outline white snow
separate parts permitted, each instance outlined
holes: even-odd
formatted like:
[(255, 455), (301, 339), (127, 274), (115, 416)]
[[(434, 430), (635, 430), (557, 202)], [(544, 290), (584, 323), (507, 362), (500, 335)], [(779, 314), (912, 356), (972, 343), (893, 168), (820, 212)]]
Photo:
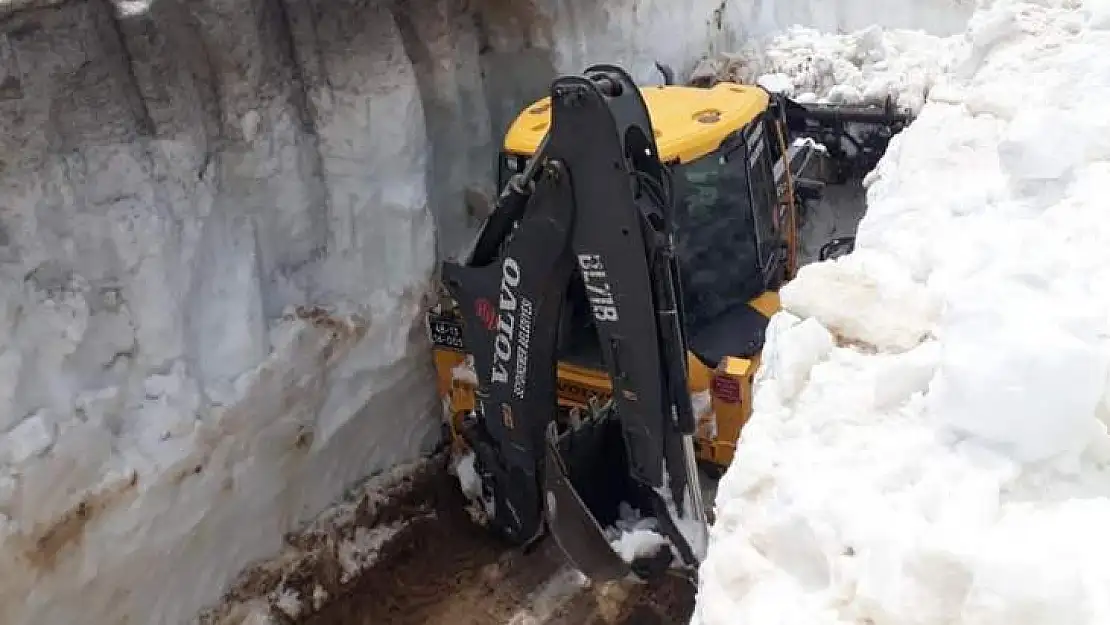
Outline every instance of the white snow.
[(450, 467), (451, 472), (455, 475), (459, 483), (460, 490), (467, 499), (466, 511), (475, 522), (484, 525), (488, 523), (488, 519), (494, 516), (496, 511), (496, 501), (492, 495), (488, 495), (483, 492), (482, 483), (476, 464), (477, 459), (473, 450), (468, 450), (460, 456), (456, 457)]
[(718, 430), (718, 425), (712, 403), (712, 395), (709, 389), (705, 389), (691, 394), (691, 402), (697, 425), (698, 436), (709, 438), (713, 438), (717, 436)]
[[(783, 294), (784, 311), (771, 321), (764, 363), (757, 375), (755, 413), (744, 432), (733, 464), (720, 482), (707, 560), (703, 563), (695, 624), (960, 625), (1104, 625), (1110, 621), (1110, 436), (1110, 222), (1106, 218), (1105, 184), (1110, 178), (1110, 56), (1105, 3), (1057, 0), (1029, 3), (982, 1), (964, 34), (899, 52), (914, 60), (938, 52), (950, 56), (931, 77), (929, 96), (914, 124), (895, 139), (869, 181), (868, 206), (853, 255), (804, 269)], [(853, 35), (820, 37), (798, 29), (799, 48), (835, 47)], [(874, 64), (842, 75), (855, 89), (873, 81)], [(921, 94), (917, 80), (897, 86)]]
[(463, 456), (458, 459), (455, 465), (455, 472), (460, 484), (461, 491), (469, 498), (476, 498), (480, 497), (482, 493), (481, 480), (477, 472), (476, 465), (476, 457), (473, 451), (467, 451)]
[(452, 368), (452, 377), (453, 381), (458, 381), (467, 384), (476, 386), (478, 383), (477, 375), (474, 368), (472, 355), (468, 355), (464, 361)]
[(874, 25), (891, 28), (914, 28), (941, 35), (960, 32), (972, 8), (971, 0), (888, 0), (878, 3), (861, 0), (798, 0), (786, 1), (750, 0), (731, 2), (716, 0), (692, 0), (680, 3), (674, 2), (635, 0), (564, 0), (559, 2), (537, 3), (551, 26), (539, 37), (551, 43), (556, 55), (556, 66), (577, 71), (591, 63), (620, 62), (640, 81), (662, 82), (653, 64), (657, 60), (670, 65), (682, 77), (693, 70), (702, 56), (736, 51), (749, 44), (760, 47), (765, 39), (797, 24), (826, 31), (855, 30)]
[(407, 525), (407, 521), (398, 521), (393, 523), (369, 528), (356, 528), (355, 533), (351, 540), (341, 543), (338, 548), (337, 559), (342, 569), (339, 576), (340, 584), (346, 584), (353, 580), (355, 575), (368, 569), (378, 558), (382, 547)]
[(796, 278), (781, 290), (783, 306), (800, 316), (811, 318), (845, 341), (863, 344), (882, 351), (904, 351), (918, 344), (929, 335), (940, 312), (942, 302), (923, 285), (913, 280), (908, 271), (885, 254), (866, 249), (862, 249), (836, 262), (811, 264), (801, 268)]
[(550, 577), (541, 585), (526, 596), (521, 602), (522, 607), (505, 621), (505, 625), (541, 625), (552, 620), (562, 612), (573, 599), (589, 586), (589, 580), (580, 572), (570, 567), (563, 567)]
[(890, 96), (900, 108), (918, 111), (939, 76), (950, 70), (960, 49), (960, 40), (920, 30), (888, 29), (874, 23), (865, 29), (832, 36), (816, 29), (796, 25), (764, 42), (752, 41), (736, 52), (723, 52), (704, 61), (700, 71), (713, 73), (723, 78), (748, 83), (757, 83), (772, 91), (781, 92), (802, 102), (861, 103), (882, 102)]
[(628, 531), (622, 531), (620, 537), (610, 542), (611, 546), (620, 557), (627, 562), (632, 563), (636, 558), (653, 554), (664, 548), (668, 547), (669, 543), (664, 536), (655, 530), (643, 529), (635, 529)]
[(613, 550), (626, 562), (630, 563), (638, 557), (650, 555), (664, 548), (673, 548), (668, 539), (658, 530), (658, 521), (654, 516), (643, 517), (640, 512), (626, 502), (621, 502), (619, 506), (619, 517), (613, 526), (605, 528), (605, 533)]

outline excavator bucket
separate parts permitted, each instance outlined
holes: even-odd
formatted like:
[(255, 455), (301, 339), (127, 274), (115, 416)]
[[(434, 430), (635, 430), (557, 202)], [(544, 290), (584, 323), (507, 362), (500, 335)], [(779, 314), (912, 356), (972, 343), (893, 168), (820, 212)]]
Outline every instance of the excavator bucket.
[[(575, 441), (577, 432), (568, 433), (561, 436), (555, 423), (550, 423), (546, 435), (544, 486), (546, 493), (545, 510), (554, 538), (563, 552), (577, 570), (582, 571), (592, 580), (601, 582), (625, 578), (631, 571), (629, 565), (612, 549), (603, 529), (580, 492), (589, 490), (586, 482), (591, 477), (584, 469), (607, 457), (607, 450), (594, 443), (603, 439), (594, 431), (587, 431), (591, 436)], [(584, 442), (589, 451), (584, 454), (570, 441)], [(568, 466), (578, 469), (577, 481)], [(603, 479), (610, 476), (602, 475), (594, 476)]]
[[(464, 263), (445, 263), (444, 282), (461, 311), (463, 344), (473, 356), (478, 382), (475, 413), (463, 429), (491, 504), (493, 526), (521, 545), (537, 536), (541, 519), (574, 566), (593, 580), (613, 580), (632, 573), (649, 578), (668, 568), (695, 570), (702, 556), (707, 528), (692, 446), (695, 422), (687, 388), (686, 350), (676, 264), (671, 246), (672, 197), (668, 170), (659, 161), (646, 105), (631, 78), (617, 67), (603, 65), (554, 81), (551, 91), (551, 128), (527, 169), (508, 184)], [(576, 303), (584, 304), (600, 365), (608, 371), (613, 390), (611, 403), (576, 419), (559, 415), (555, 387), (561, 323)], [(621, 528), (629, 509), (650, 520), (650, 527)]]

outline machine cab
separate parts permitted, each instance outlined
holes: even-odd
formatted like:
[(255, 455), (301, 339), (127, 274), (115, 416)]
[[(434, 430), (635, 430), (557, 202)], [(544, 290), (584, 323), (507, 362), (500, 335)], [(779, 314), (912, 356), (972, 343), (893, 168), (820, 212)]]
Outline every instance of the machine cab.
[[(761, 349), (767, 317), (748, 303), (781, 283), (786, 266), (786, 205), (780, 198), (773, 168), (784, 148), (769, 94), (759, 87), (720, 83), (709, 89), (672, 85), (642, 88), (662, 160), (670, 170), (675, 201), (673, 219), (687, 337), (690, 349), (710, 369), (725, 356), (749, 357)], [(550, 121), (546, 98), (525, 109), (510, 128), (499, 161), (499, 187), (503, 187), (511, 175), (522, 171), (541, 141)], [(597, 355), (590, 348), (594, 336), (589, 311), (574, 308), (586, 299), (569, 293), (570, 313), (565, 320), (562, 358), (589, 367)], [(575, 280), (570, 289), (582, 289), (581, 281)]]

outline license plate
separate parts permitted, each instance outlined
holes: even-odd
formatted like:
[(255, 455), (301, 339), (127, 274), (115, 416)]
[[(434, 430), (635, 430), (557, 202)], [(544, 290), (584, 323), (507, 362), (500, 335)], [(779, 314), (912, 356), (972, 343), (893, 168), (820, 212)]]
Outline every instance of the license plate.
[(434, 346), (464, 351), (464, 346), (461, 325), (454, 321), (433, 318), (429, 320), (428, 325), (430, 339)]

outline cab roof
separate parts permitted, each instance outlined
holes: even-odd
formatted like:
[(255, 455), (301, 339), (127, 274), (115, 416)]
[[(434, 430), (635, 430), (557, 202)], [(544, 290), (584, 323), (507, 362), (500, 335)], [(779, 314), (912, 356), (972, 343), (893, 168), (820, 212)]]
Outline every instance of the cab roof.
[[(641, 87), (662, 161), (690, 162), (714, 150), (728, 134), (746, 125), (767, 108), (770, 98), (766, 91), (759, 87), (723, 82), (708, 88), (668, 85)], [(504, 151), (521, 155), (530, 155), (535, 152), (550, 124), (550, 97), (546, 97), (531, 104), (520, 113), (507, 132), (504, 143)]]

